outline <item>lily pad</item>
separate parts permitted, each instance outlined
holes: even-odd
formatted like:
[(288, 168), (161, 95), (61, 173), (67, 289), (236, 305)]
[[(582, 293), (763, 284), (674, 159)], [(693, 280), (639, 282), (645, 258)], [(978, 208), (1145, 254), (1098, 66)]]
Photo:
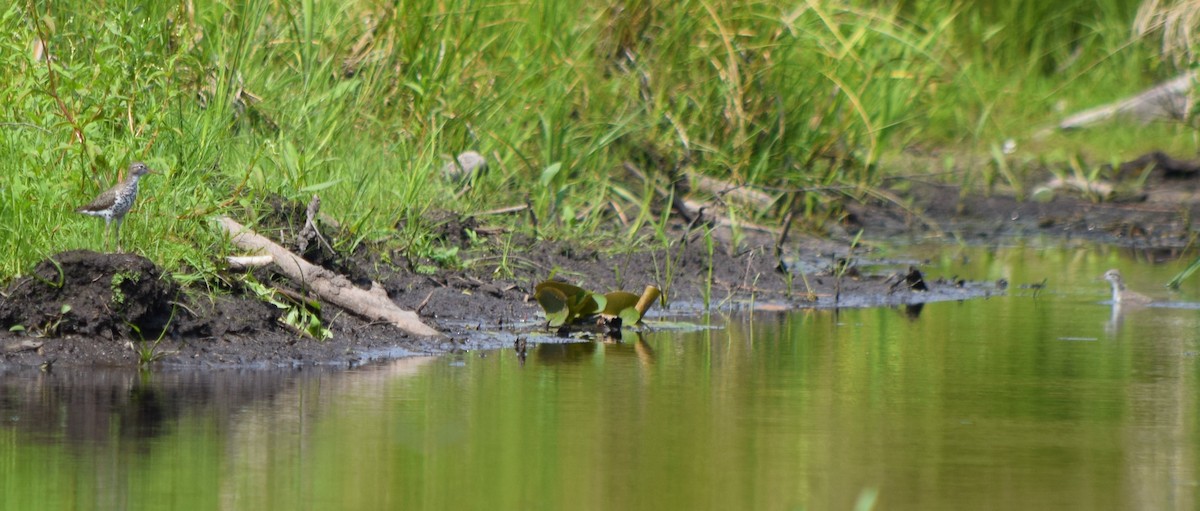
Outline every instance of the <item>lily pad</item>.
[(602, 313), (606, 317), (620, 317), (625, 325), (633, 325), (639, 322), (642, 316), (640, 311), (636, 307), (640, 297), (632, 293), (621, 291), (616, 291), (605, 294), (606, 306)]
[(536, 290), (535, 294), (535, 298), (542, 307), (550, 326), (555, 327), (561, 326), (567, 322), (570, 317), (570, 310), (568, 306), (568, 300), (565, 294), (560, 290), (554, 287), (547, 287)]
[(606, 306), (603, 311), (603, 314), (611, 316), (618, 316), (623, 309), (635, 307), (639, 299), (639, 296), (625, 291), (614, 291), (604, 295), (606, 299)]
[(621, 318), (623, 323), (627, 325), (635, 325), (640, 323), (643, 314), (635, 307), (629, 307), (621, 310), (618, 316)]
[(650, 285), (641, 296), (623, 291), (616, 291), (605, 294), (592, 293), (574, 285), (559, 281), (547, 280), (535, 285), (535, 298), (543, 308), (550, 326), (555, 327), (570, 323), (577, 319), (599, 314), (606, 318), (621, 318), (621, 324), (632, 325), (640, 323), (645, 311), (658, 296), (658, 289)]
[(604, 308), (605, 296), (592, 293), (587, 293), (586, 295), (574, 309), (574, 315), (577, 317), (582, 317), (594, 314)]
[(604, 307), (600, 302), (603, 298), (581, 288), (568, 283), (548, 280), (535, 285), (535, 299), (537, 294), (547, 290), (555, 290), (565, 297), (565, 305), (568, 312), (564, 321), (568, 322), (575, 318), (594, 314)]

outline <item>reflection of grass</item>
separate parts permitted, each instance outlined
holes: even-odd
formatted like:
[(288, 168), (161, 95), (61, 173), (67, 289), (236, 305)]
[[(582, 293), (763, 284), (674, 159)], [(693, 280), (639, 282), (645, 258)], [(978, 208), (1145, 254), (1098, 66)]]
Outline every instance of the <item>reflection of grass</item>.
[[(1110, 160), (1115, 146), (1138, 149), (1152, 143), (1187, 148), (1189, 139), (1176, 128), (1153, 127), (1154, 136), (1114, 129), (1092, 143), (1067, 134), (1031, 141), (1028, 128), (1051, 121), (1058, 101), (1074, 109), (1114, 98), (1151, 81), (1142, 71), (1155, 45), (1127, 42), (1130, 16), (1120, 2), (935, 2), (868, 8), (833, 2), (687, 2), (569, 7), (557, 3), (465, 5), (429, 0), (405, 3), (403, 11), (371, 2), (249, 2), (148, 3), (135, 10), (96, 7), (90, 2), (67, 0), (45, 13), (33, 2), (14, 2), (0, 8), (0, 66), (8, 70), (0, 94), (8, 99), (0, 116), (7, 140), (0, 148), (0, 241), (13, 249), (0, 256), (0, 277), (15, 276), (41, 255), (75, 247), (95, 247), (97, 225), (70, 210), (114, 182), (130, 160), (144, 160), (163, 173), (148, 179), (125, 225), (128, 246), (194, 283), (216, 282), (222, 241), (208, 219), (221, 212), (253, 220), (268, 194), (303, 200), (319, 192), (329, 213), (347, 226), (344, 251), (368, 240), (415, 252), (409, 257), (458, 264), (441, 246), (395, 235), (397, 221), (413, 221), (432, 208), (474, 211), (527, 203), (530, 214), (496, 220), (540, 237), (588, 236), (620, 216), (634, 240), (665, 206), (652, 185), (669, 169), (684, 169), (736, 183), (762, 185), (797, 196), (784, 202), (814, 218), (813, 229), (839, 214), (838, 201), (867, 196), (891, 171), (880, 159), (909, 147), (932, 144), (971, 148), (1012, 137), (1029, 150), (1078, 152), (1080, 144)], [(488, 156), (491, 170), (460, 196), (438, 177), (443, 155), (471, 148)], [(760, 221), (781, 213), (728, 210), (729, 219)], [(629, 163), (652, 178), (640, 184), (615, 171)], [(1021, 168), (1004, 177), (1015, 189), (1023, 186)], [(44, 54), (32, 50), (34, 40), (45, 41)]]
[(856, 500), (854, 507), (854, 511), (870, 511), (875, 508), (875, 506), (879, 493), (877, 488), (869, 487), (861, 490)]
[(706, 253), (706, 275), (703, 284), (702, 293), (703, 303), (705, 310), (709, 309), (711, 304), (712, 289), (714, 276), (713, 275), (714, 240), (711, 228), (705, 230), (704, 238)]

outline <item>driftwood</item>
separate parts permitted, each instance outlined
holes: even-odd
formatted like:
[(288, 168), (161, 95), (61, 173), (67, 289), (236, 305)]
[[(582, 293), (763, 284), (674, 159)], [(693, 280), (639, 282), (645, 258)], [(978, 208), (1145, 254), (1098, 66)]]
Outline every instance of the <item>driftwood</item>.
[(689, 172), (687, 176), (692, 187), (722, 198), (744, 205), (750, 206), (761, 212), (767, 209), (775, 202), (775, 198), (765, 193), (747, 186), (728, 182), (705, 176), (700, 174)]
[(423, 336), (437, 336), (439, 332), (421, 321), (414, 312), (401, 309), (388, 298), (385, 291), (377, 284), (373, 282), (370, 290), (363, 290), (354, 286), (347, 278), (310, 263), (285, 248), (258, 234), (227, 217), (220, 217), (219, 222), (234, 244), (244, 250), (269, 253), (282, 273), (315, 292), (322, 299), (369, 319), (386, 321), (411, 334)]
[(1189, 72), (1131, 97), (1074, 114), (1060, 122), (1056, 128), (1063, 130), (1079, 129), (1119, 116), (1128, 116), (1144, 123), (1161, 119), (1186, 119), (1190, 106), (1190, 98), (1193, 87), (1194, 74)]
[(255, 268), (266, 266), (273, 262), (273, 257), (269, 255), (258, 255), (256, 256), (228, 256), (226, 259), (230, 269), (239, 271), (243, 271)]
[(42, 347), (43, 342), (39, 341), (25, 340), (15, 341), (6, 343), (1, 351), (4, 353), (14, 353), (24, 351), (29, 351), (36, 350)]
[(1067, 177), (1056, 177), (1033, 190), (1033, 194), (1036, 198), (1053, 196), (1053, 192), (1062, 191), (1075, 191), (1105, 199), (1112, 197), (1115, 188), (1109, 183), (1097, 180), (1090, 180), (1075, 176)]

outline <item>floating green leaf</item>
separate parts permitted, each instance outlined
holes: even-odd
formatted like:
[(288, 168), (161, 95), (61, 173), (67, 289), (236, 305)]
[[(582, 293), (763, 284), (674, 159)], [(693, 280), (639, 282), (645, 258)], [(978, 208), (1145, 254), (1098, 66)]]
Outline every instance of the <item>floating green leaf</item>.
[(591, 293), (577, 286), (557, 281), (545, 281), (535, 286), (535, 299), (539, 293), (548, 290), (554, 290), (561, 293), (567, 312), (563, 323), (571, 322), (575, 318), (594, 314), (601, 308)]
[(625, 291), (616, 291), (605, 294), (607, 304), (602, 313), (609, 316), (618, 316), (623, 309), (634, 307), (637, 303), (639, 296)]
[(645, 308), (657, 298), (657, 289), (649, 285), (643, 296), (623, 291), (616, 291), (605, 294), (591, 293), (577, 286), (557, 281), (547, 280), (535, 285), (535, 298), (544, 310), (550, 326), (555, 327), (564, 325), (578, 319), (598, 314), (607, 318), (620, 317), (624, 325), (634, 325), (640, 322), (645, 312)]
[(570, 314), (567, 297), (562, 291), (555, 287), (548, 286), (544, 287), (540, 286), (535, 293), (535, 298), (542, 307), (545, 313), (550, 326), (555, 327), (563, 325), (568, 321)]
[(560, 281), (548, 280), (540, 283), (535, 286), (535, 292), (539, 292), (544, 289), (551, 288), (558, 290), (566, 297), (573, 297), (588, 294), (586, 291), (579, 287)]
[(596, 293), (592, 293), (592, 299), (597, 303), (597, 311), (602, 311), (606, 309), (608, 300), (607, 296)]
[(637, 325), (641, 320), (642, 314), (636, 307), (629, 307), (621, 310), (619, 316), (622, 320), (623, 324), (628, 325)]
[(582, 299), (578, 305), (574, 310), (575, 316), (582, 317), (595, 314), (604, 308), (605, 296), (593, 293), (587, 293)]

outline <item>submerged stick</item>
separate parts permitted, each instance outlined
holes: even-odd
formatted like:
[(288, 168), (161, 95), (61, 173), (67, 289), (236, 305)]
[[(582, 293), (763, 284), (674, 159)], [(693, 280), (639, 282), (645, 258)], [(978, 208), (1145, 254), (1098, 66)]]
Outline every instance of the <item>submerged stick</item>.
[(269, 253), (281, 272), (298, 283), (314, 291), (322, 299), (369, 319), (386, 321), (406, 332), (422, 336), (437, 336), (439, 332), (421, 321), (415, 312), (401, 309), (387, 297), (386, 292), (374, 281), (369, 291), (355, 287), (346, 277), (312, 264), (278, 244), (227, 217), (220, 217), (219, 223), (235, 245), (244, 250)]

